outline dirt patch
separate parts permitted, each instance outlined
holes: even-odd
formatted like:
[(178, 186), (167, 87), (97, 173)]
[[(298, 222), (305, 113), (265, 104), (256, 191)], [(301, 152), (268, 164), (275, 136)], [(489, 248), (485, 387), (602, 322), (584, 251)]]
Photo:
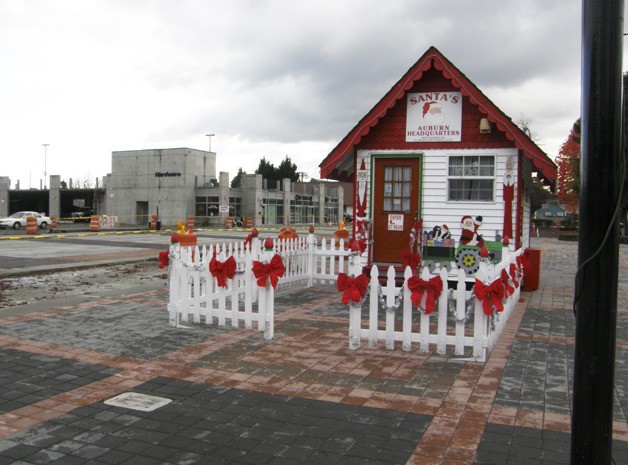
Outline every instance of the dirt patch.
[(167, 284), (167, 271), (158, 268), (155, 261), (62, 271), (53, 273), (41, 273), (24, 276), (0, 279), (0, 308), (23, 305), (46, 299), (60, 299), (83, 295), (99, 295), (138, 287), (147, 284), (155, 285), (160, 283)]

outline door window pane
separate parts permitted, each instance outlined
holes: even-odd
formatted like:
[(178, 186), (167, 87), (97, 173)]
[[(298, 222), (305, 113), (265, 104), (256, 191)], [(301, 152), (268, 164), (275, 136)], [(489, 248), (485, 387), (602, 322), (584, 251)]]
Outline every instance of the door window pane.
[(412, 168), (408, 166), (388, 166), (384, 168), (384, 189), (383, 210), (387, 212), (408, 212), (410, 209), (410, 199), (412, 192)]

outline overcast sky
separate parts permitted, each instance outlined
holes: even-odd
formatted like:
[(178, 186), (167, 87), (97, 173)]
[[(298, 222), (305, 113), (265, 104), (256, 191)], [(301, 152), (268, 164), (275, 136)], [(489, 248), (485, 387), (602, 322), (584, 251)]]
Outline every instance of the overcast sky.
[(431, 45), (436, 47), (513, 120), (528, 119), (539, 144), (553, 159), (580, 112), (581, 2), (572, 0), (525, 0), (517, 2), (498, 0), (316, 0), (0, 0), (0, 176), (10, 176), (13, 189), (18, 179), (22, 188), (39, 187), (45, 173), (61, 175), (63, 181), (101, 178), (111, 171), (111, 151), (182, 147), (207, 150), (212, 132), (211, 149), (217, 153), (217, 171), (229, 171), (232, 178), (240, 167), (252, 174), (263, 156), (277, 166), (287, 154), (308, 177), (319, 177), (318, 165), (329, 152)]

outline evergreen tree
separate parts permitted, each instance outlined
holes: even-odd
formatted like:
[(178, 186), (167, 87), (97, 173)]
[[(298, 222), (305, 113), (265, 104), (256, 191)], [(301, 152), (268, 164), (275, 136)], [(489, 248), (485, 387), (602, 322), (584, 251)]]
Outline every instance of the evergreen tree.
[(287, 154), (284, 159), (281, 163), (278, 168), (277, 173), (279, 179), (289, 178), (293, 182), (298, 182), (299, 177), (296, 164), (292, 163)]
[(243, 174), (246, 174), (240, 166), (236, 175), (232, 180), (230, 186), (232, 188), (237, 188), (241, 187), (241, 178)]

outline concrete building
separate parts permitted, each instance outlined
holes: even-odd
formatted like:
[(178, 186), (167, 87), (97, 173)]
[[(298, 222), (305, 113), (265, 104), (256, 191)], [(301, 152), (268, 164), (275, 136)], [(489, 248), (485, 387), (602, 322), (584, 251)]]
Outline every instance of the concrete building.
[(146, 224), (152, 214), (157, 214), (165, 224), (175, 224), (180, 220), (185, 220), (186, 216), (194, 214), (195, 196), (195, 188), (216, 184), (216, 153), (187, 148), (173, 148), (124, 151), (112, 152), (112, 172), (104, 179), (105, 187), (104, 211), (98, 213), (117, 217), (120, 224)]
[(161, 225), (171, 227), (193, 215), (197, 226), (225, 227), (228, 217), (242, 218), (245, 225), (249, 222), (256, 226), (279, 226), (321, 224), (335, 224), (342, 218), (343, 210), (351, 210), (351, 204), (345, 204), (344, 190), (351, 191), (351, 184), (317, 180), (295, 183), (286, 178), (274, 185), (256, 174), (243, 174), (238, 188), (230, 188), (229, 172), (216, 173), (216, 153), (188, 148), (172, 148), (123, 151), (112, 152), (112, 172), (104, 178), (102, 184), (94, 189), (75, 189), (64, 187), (59, 175), (50, 176), (49, 189), (11, 190), (9, 177), (0, 177), (0, 217), (18, 210), (32, 210), (49, 213), (59, 219), (70, 217), (70, 213), (79, 207), (92, 206), (99, 216), (106, 216), (116, 224), (147, 226), (152, 215), (159, 215)]
[(186, 148), (123, 151), (112, 152), (112, 172), (104, 178), (105, 196), (100, 214), (117, 217), (120, 224), (147, 224), (151, 215), (158, 214), (163, 225), (173, 225), (191, 215), (195, 216), (197, 226), (225, 226), (228, 217), (243, 219), (245, 225), (248, 219), (256, 226), (266, 225), (285, 226), (300, 224), (335, 224), (341, 219), (344, 207), (344, 184), (325, 181), (302, 183), (292, 183), (288, 178), (271, 187), (259, 174), (243, 174), (239, 188), (230, 188), (229, 172), (216, 173), (216, 153)]

